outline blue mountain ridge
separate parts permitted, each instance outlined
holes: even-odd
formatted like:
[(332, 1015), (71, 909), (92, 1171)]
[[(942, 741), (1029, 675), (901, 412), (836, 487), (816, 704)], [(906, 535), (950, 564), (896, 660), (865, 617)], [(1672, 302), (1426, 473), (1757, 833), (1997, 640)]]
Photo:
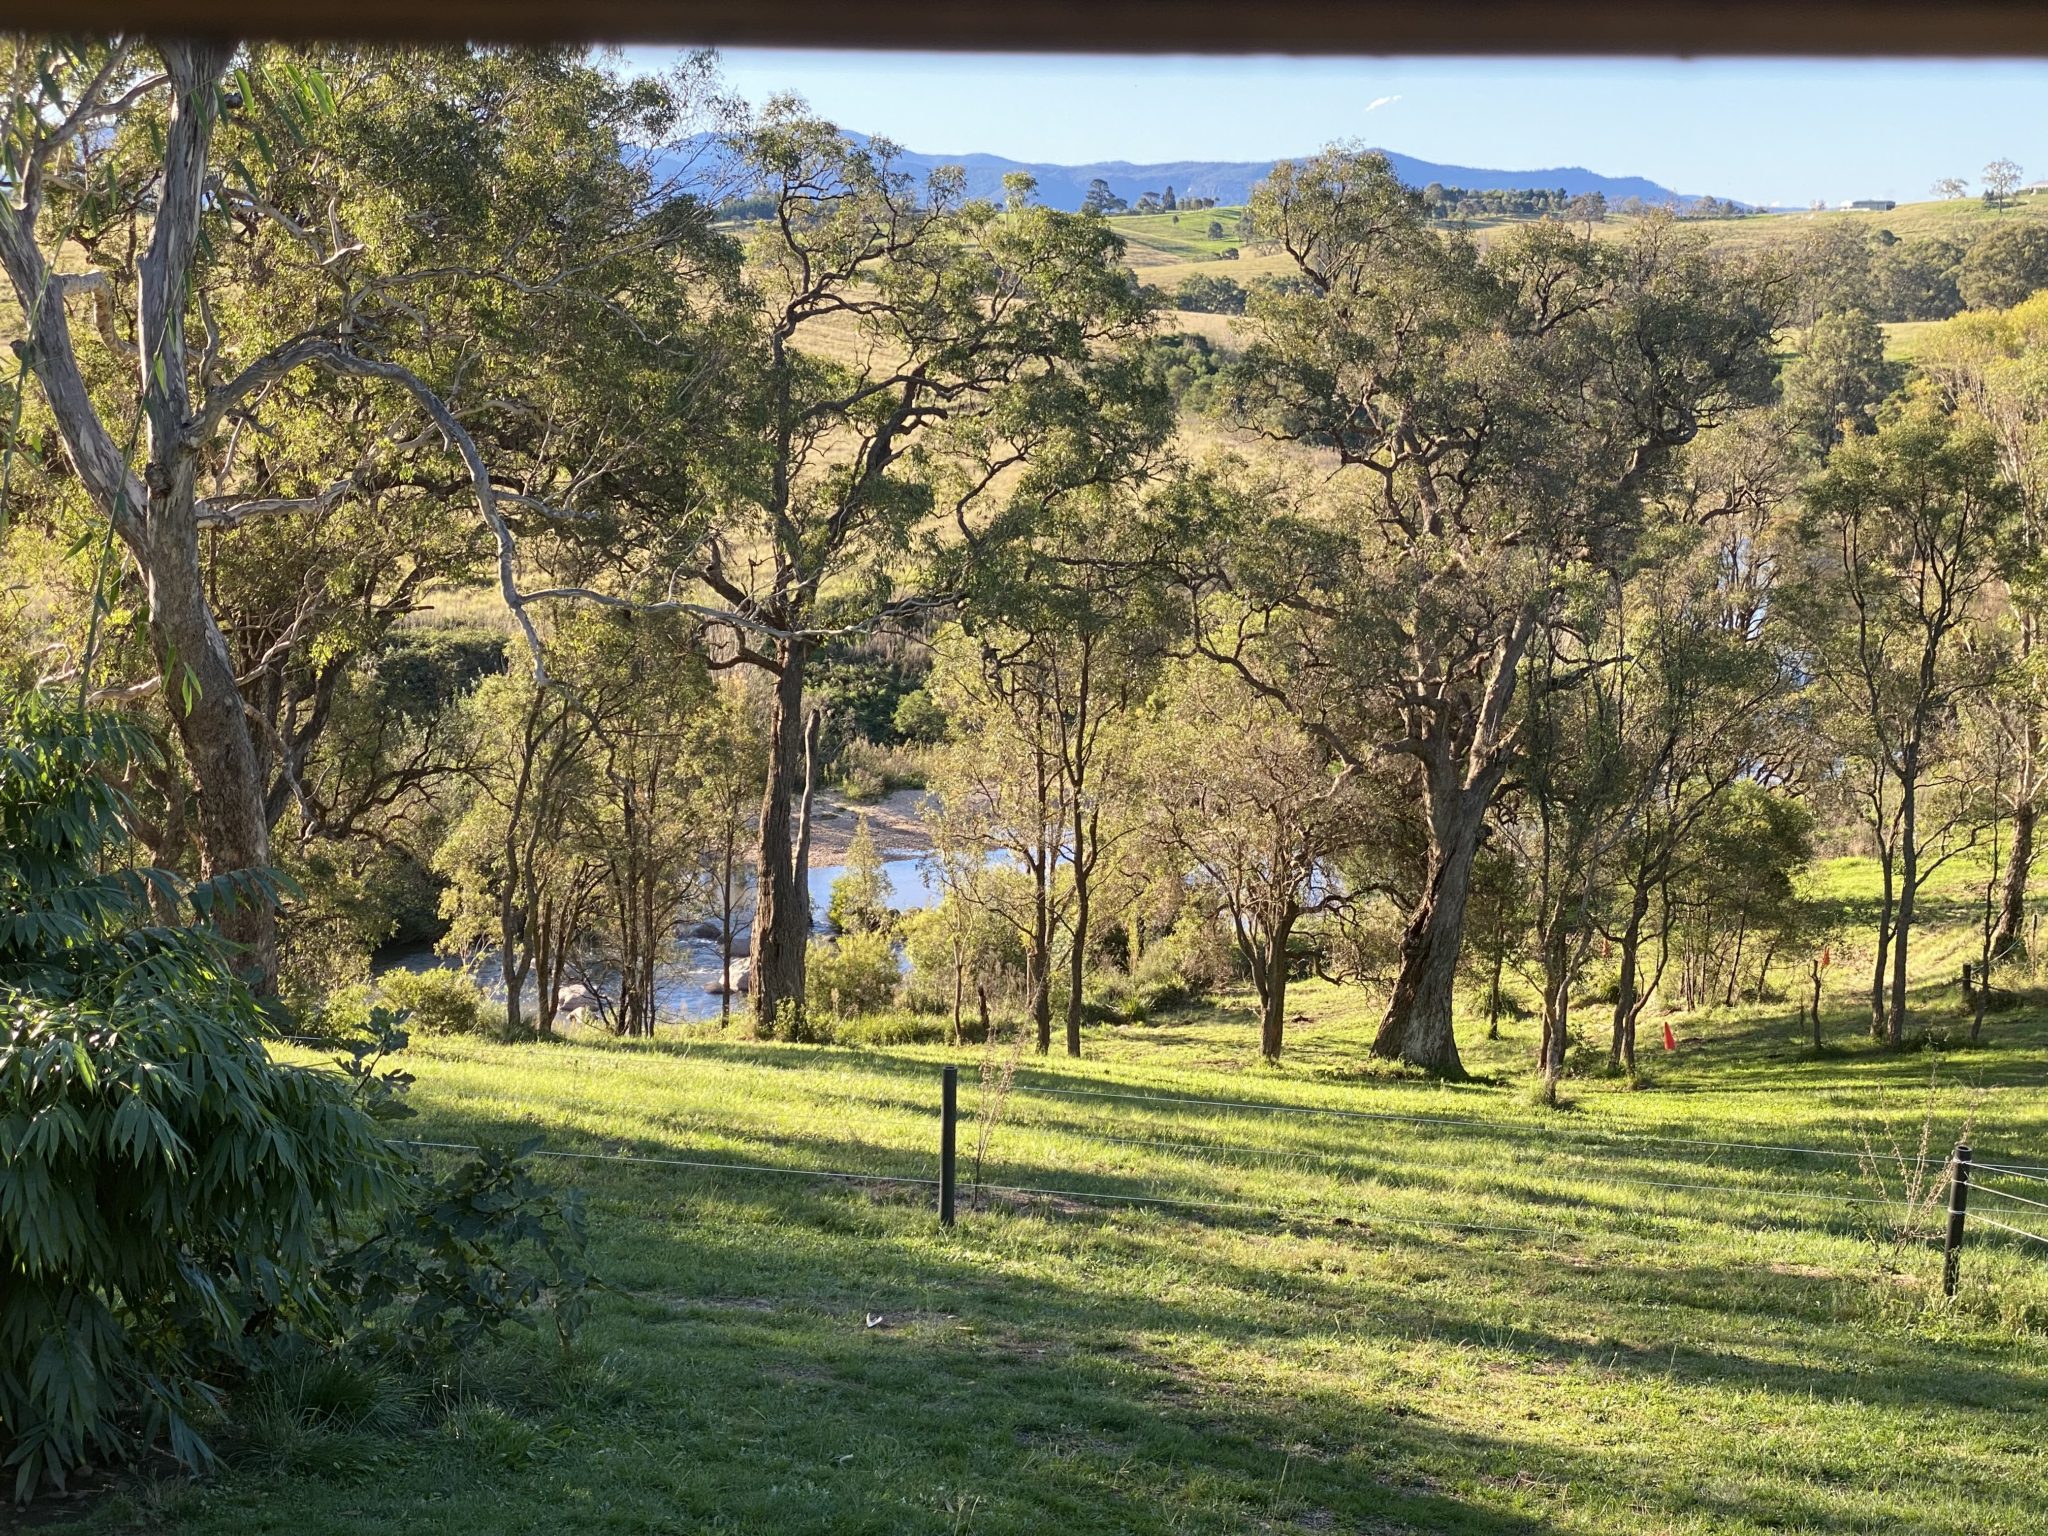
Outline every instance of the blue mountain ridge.
[[(968, 196), (1000, 199), (1004, 174), (1023, 170), (1037, 179), (1037, 200), (1053, 208), (1079, 209), (1092, 179), (1102, 178), (1116, 195), (1134, 202), (1143, 191), (1162, 192), (1170, 185), (1178, 198), (1213, 198), (1223, 205), (1241, 204), (1275, 162), (1198, 160), (1146, 163), (1108, 161), (1074, 165), (1021, 161), (989, 153), (935, 154), (900, 148), (895, 164), (919, 179), (942, 166), (958, 166), (964, 171)], [(1653, 205), (1673, 201), (1685, 207), (1699, 195), (1681, 194), (1641, 176), (1608, 176), (1579, 166), (1508, 170), (1441, 164), (1382, 149), (1402, 182), (1419, 189), (1434, 183), (1468, 189), (1563, 189), (1568, 195), (1599, 190), (1612, 203), (1633, 196)], [(871, 136), (847, 130), (847, 138), (866, 144)]]

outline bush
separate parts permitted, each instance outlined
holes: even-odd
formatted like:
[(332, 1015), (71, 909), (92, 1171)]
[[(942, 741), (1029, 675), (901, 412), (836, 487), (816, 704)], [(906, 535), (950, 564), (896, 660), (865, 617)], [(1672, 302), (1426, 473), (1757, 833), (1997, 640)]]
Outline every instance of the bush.
[(531, 1328), (545, 1315), (565, 1349), (588, 1311), (590, 1294), (598, 1285), (586, 1261), (586, 1230), (580, 1199), (573, 1191), (560, 1195), (535, 1179), (524, 1161), (539, 1141), (514, 1149), (485, 1148), (441, 1179), (418, 1178), (369, 1239), (343, 1252), (327, 1269), (328, 1282), (363, 1327), (365, 1341), (408, 1359), (459, 1355), (510, 1324)]
[[(153, 753), (133, 726), (28, 694), (0, 713), (0, 1160), (0, 1434), (20, 1499), (85, 1465), (161, 1444), (187, 1468), (211, 1459), (199, 1426), (224, 1375), (247, 1365), (267, 1334), (318, 1308), (315, 1268), (324, 1231), (387, 1198), (401, 1165), (335, 1075), (273, 1063), (262, 1044), (267, 1016), (233, 968), (231, 951), (203, 919), (227, 901), (269, 899), (252, 881), (190, 885), (163, 871), (123, 868), (125, 801), (109, 782)], [(159, 924), (172, 905), (199, 920), (186, 927)]]
[(947, 715), (925, 688), (921, 686), (905, 694), (898, 702), (893, 717), (894, 729), (903, 742), (916, 746), (930, 746), (944, 740), (948, 726)]
[(489, 1016), (484, 995), (475, 981), (462, 972), (440, 967), (422, 971), (391, 970), (378, 979), (378, 990), (386, 1007), (405, 1011), (408, 1028), (420, 1034), (473, 1035), (486, 1032)]
[(901, 975), (894, 944), (884, 931), (842, 934), (831, 946), (814, 949), (810, 957), (807, 990), (811, 1008), (841, 1019), (886, 1008), (894, 1000)]
[(841, 934), (883, 933), (894, 927), (894, 913), (888, 904), (893, 890), (866, 816), (860, 817), (846, 855), (842, 874), (832, 883), (828, 905), (828, 922)]
[(898, 790), (924, 788), (927, 775), (927, 749), (917, 743), (885, 747), (857, 737), (846, 744), (839, 757), (837, 773), (838, 786), (848, 799), (860, 802), (877, 801)]
[(1198, 273), (1183, 280), (1174, 292), (1175, 305), (1182, 310), (1237, 315), (1245, 313), (1248, 295), (1243, 286), (1231, 278)]

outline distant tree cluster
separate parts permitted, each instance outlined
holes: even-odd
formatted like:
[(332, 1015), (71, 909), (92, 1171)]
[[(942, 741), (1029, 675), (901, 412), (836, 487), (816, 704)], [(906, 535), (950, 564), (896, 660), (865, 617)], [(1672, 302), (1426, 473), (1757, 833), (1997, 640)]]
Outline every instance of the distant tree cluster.
[[(1573, 194), (1564, 189), (1465, 189), (1432, 182), (1422, 189), (1421, 196), (1433, 219), (1558, 217), (1580, 222), (1605, 220), (1610, 211), (1637, 217), (1650, 210), (1640, 198), (1631, 197), (1611, 207), (1606, 195), (1598, 191)], [(1705, 218), (1735, 217), (1747, 212), (1739, 204), (1705, 196), (1683, 206), (1673, 203), (1668, 206), (1686, 216)]]
[(1818, 222), (1793, 246), (1794, 312), (1798, 324), (1809, 325), (1822, 314), (1861, 308), (1880, 321), (1940, 320), (1967, 309), (2008, 307), (2048, 284), (2048, 225), (2004, 221), (1976, 233), (1965, 226), (1953, 234), (1898, 236), (1888, 229), (1869, 230), (1847, 222)]

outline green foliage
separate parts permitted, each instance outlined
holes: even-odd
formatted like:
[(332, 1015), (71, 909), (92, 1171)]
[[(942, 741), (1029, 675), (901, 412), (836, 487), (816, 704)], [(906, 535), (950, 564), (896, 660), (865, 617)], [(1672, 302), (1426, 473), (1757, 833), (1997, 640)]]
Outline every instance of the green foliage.
[(586, 1221), (578, 1194), (557, 1192), (534, 1177), (525, 1159), (539, 1144), (538, 1138), (511, 1150), (487, 1147), (438, 1180), (417, 1180), (372, 1236), (329, 1262), (324, 1277), (360, 1320), (367, 1341), (417, 1361), (459, 1356), (509, 1326), (532, 1328), (545, 1316), (562, 1348), (570, 1346), (599, 1283), (588, 1265)]
[(404, 1014), (409, 1028), (422, 1034), (482, 1034), (488, 1021), (485, 997), (476, 982), (463, 972), (439, 967), (421, 971), (394, 969), (381, 976), (377, 989), (385, 1005)]
[(1873, 292), (1864, 305), (1880, 318), (1891, 321), (1938, 320), (1948, 318), (1964, 307), (1957, 279), (1964, 255), (1964, 246), (1943, 236), (1919, 236), (1880, 243), (1873, 260)]
[(1148, 375), (1163, 389), (1178, 407), (1197, 414), (1207, 411), (1216, 403), (1218, 386), (1224, 373), (1226, 355), (1205, 337), (1197, 334), (1183, 332), (1154, 337), (1141, 356)]
[(935, 1013), (885, 1008), (833, 1021), (831, 1032), (832, 1042), (839, 1045), (871, 1048), (938, 1044), (950, 1039), (951, 1019)]
[(1782, 383), (1785, 410), (1799, 429), (1826, 448), (1847, 437), (1874, 431), (1878, 407), (1897, 388), (1902, 370), (1886, 361), (1883, 330), (1861, 309), (1823, 315), (1807, 332), (1801, 353), (1785, 367)]
[(1232, 278), (1200, 273), (1185, 278), (1173, 292), (1174, 306), (1183, 310), (1235, 315), (1244, 313), (1247, 301), (1246, 289)]
[(890, 907), (891, 885), (867, 817), (859, 817), (846, 856), (843, 873), (832, 884), (828, 908), (828, 920), (842, 936), (892, 931), (896, 918)]
[(947, 718), (944, 711), (922, 685), (899, 697), (892, 718), (893, 731), (901, 741), (921, 745), (932, 745), (944, 739), (947, 728)]
[(842, 752), (848, 742), (859, 739), (886, 745), (903, 739), (895, 722), (900, 706), (918, 687), (918, 672), (903, 659), (870, 649), (850, 647), (823, 654), (813, 661), (808, 691), (813, 702), (828, 714), (831, 724), (825, 744), (832, 756)]
[(905, 983), (908, 998), (916, 1007), (951, 1009), (957, 968), (966, 1011), (975, 1011), (977, 987), (999, 991), (1022, 974), (1025, 958), (1024, 936), (1017, 923), (1004, 913), (1003, 895), (1016, 896), (1017, 872), (997, 867), (949, 882), (938, 903), (908, 915), (902, 923), (904, 947), (911, 969)]
[(762, 1037), (792, 1044), (829, 1044), (834, 1037), (833, 1020), (825, 1009), (800, 1007), (794, 998), (785, 998), (778, 1004), (770, 1025)]
[(187, 884), (162, 871), (123, 866), (125, 802), (107, 779), (147, 760), (149, 745), (132, 727), (105, 715), (78, 716), (33, 693), (10, 702), (0, 720), (0, 1182), (0, 1429), (18, 1497), (55, 1485), (89, 1460), (125, 1458), (159, 1443), (188, 1468), (210, 1459), (199, 1423), (216, 1404), (215, 1382), (242, 1365), (265, 1333), (320, 1306), (314, 1275), (323, 1229), (383, 1200), (398, 1174), (395, 1159), (334, 1074), (273, 1063), (262, 1044), (269, 1024), (222, 941), (202, 922), (173, 927), (164, 920), (263, 893)]
[(1957, 269), (1957, 284), (1962, 301), (1972, 309), (2005, 308), (2019, 303), (2037, 290), (2048, 286), (2048, 227), (2030, 223), (2003, 225), (1975, 239)]
[(825, 1013), (838, 1020), (885, 1008), (894, 1000), (901, 976), (894, 941), (886, 931), (856, 930), (842, 933), (833, 943), (815, 948), (810, 958), (808, 990), (812, 1011)]

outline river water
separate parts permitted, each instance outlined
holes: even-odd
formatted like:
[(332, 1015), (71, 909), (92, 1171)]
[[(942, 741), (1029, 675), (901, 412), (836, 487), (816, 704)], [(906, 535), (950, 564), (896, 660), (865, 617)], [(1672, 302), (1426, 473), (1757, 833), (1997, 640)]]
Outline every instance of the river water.
[[(716, 938), (680, 938), (673, 960), (657, 970), (657, 1012), (663, 1020), (695, 1020), (719, 1017), (722, 1000), (712, 989), (719, 975), (720, 947)], [(921, 858), (898, 855), (884, 860), (883, 871), (890, 885), (889, 905), (900, 913), (923, 909), (935, 904), (939, 894)], [(845, 870), (838, 866), (813, 867), (808, 873), (814, 931), (823, 933), (832, 886)], [(463, 969), (459, 962), (424, 948), (390, 954), (377, 970)], [(467, 967), (489, 997), (504, 999), (501, 958), (493, 951)], [(736, 948), (744, 954), (747, 913), (741, 912)], [(744, 1013), (744, 998), (734, 998), (734, 1013)], [(685, 934), (699, 922), (693, 916), (683, 924)], [(735, 960), (736, 973), (745, 962)]]

